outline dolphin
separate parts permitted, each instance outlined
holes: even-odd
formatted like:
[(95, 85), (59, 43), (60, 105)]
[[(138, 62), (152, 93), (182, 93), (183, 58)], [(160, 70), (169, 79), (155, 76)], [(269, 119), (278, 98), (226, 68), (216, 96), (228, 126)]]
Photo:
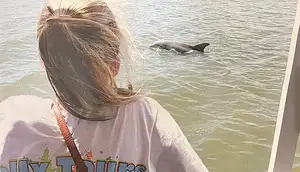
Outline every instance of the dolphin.
[(205, 47), (206, 47), (211, 44), (207, 43), (203, 43), (199, 44), (193, 46), (182, 43), (172, 42), (165, 41), (163, 42), (157, 42), (152, 45), (150, 45), (150, 48), (155, 48), (167, 50), (172, 50), (179, 54), (185, 54), (192, 51), (204, 52)]

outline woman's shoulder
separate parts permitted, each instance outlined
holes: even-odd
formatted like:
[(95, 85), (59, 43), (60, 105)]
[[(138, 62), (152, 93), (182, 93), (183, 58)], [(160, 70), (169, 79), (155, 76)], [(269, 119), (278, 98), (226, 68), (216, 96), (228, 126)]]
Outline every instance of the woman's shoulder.
[(0, 100), (0, 105), (1, 109), (6, 108), (6, 109), (12, 106), (17, 105), (17, 108), (21, 107), (25, 107), (29, 105), (29, 106), (33, 104), (33, 103), (42, 102), (40, 103), (49, 102), (47, 103), (51, 102), (51, 99), (44, 99), (40, 97), (33, 95), (15, 95), (17, 96), (12, 96), (5, 99), (1, 101)]
[(13, 123), (22, 121), (22, 122), (26, 123), (41, 122), (45, 122), (49, 124), (55, 123), (55, 118), (52, 116), (51, 111), (51, 106), (52, 100), (50, 99), (45, 99), (37, 96), (31, 95), (20, 95), (16, 96), (12, 96), (0, 102), (0, 121), (8, 123)]
[(133, 101), (126, 106), (128, 106), (132, 108), (130, 109), (141, 111), (147, 112), (148, 114), (155, 115), (158, 113), (163, 113), (161, 112), (168, 113), (166, 110), (156, 99), (149, 96), (144, 95), (140, 95), (142, 96), (139, 96)]
[(0, 102), (0, 129), (1, 133), (0, 138), (0, 163), (6, 163), (9, 159), (13, 159), (22, 157), (26, 155), (26, 157), (34, 156), (39, 155), (43, 147), (40, 145), (48, 145), (51, 147), (55, 146), (60, 135), (55, 118), (51, 113), (51, 99), (44, 99), (36, 96), (30, 95), (19, 95), (10, 97)]
[(133, 101), (127, 104), (126, 104), (124, 108), (121, 109), (122, 113), (127, 114), (126, 116), (131, 118), (133, 119), (137, 119), (146, 120), (154, 126), (158, 119), (161, 119), (170, 116), (169, 112), (159, 103), (159, 101), (154, 98), (144, 95), (140, 95), (142, 96), (139, 96)]

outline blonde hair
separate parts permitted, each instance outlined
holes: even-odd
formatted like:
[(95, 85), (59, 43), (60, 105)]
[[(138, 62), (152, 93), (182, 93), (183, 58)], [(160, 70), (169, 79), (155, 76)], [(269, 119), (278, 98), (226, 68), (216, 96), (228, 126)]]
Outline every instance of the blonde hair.
[(60, 103), (69, 113), (80, 118), (88, 120), (106, 120), (114, 118), (117, 114), (113, 113), (109, 115), (100, 114), (102, 110), (112, 106), (116, 107), (119, 105), (136, 99), (138, 93), (132, 91), (131, 86), (126, 89), (122, 88), (118, 88), (112, 70), (111, 63), (120, 60), (121, 43), (123, 38), (114, 15), (105, 2), (99, 1), (89, 2), (79, 8), (60, 8), (54, 9), (49, 6), (43, 8), (38, 24), (37, 33), (39, 52), (45, 68), (48, 79)]

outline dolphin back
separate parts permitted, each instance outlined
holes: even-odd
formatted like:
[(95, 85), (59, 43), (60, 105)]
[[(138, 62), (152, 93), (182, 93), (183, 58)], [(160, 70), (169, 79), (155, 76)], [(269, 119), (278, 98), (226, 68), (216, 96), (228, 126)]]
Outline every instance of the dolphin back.
[(192, 49), (198, 51), (203, 52), (205, 48), (206, 47), (211, 44), (207, 43), (201, 43), (203, 44), (198, 44), (194, 46), (191, 47)]

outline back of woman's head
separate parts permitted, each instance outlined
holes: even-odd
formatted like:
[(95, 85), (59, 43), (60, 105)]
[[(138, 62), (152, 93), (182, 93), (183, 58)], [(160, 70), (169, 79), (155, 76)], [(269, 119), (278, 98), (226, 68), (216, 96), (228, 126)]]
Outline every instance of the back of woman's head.
[(43, 9), (42, 14), (38, 23), (37, 35), (38, 39), (39, 53), (44, 64), (48, 79), (60, 103), (67, 111), (73, 115), (84, 119), (93, 120), (105, 120), (113, 118), (116, 114), (106, 115), (102, 115), (100, 111), (107, 106), (119, 105), (134, 99), (137, 94), (128, 89), (123, 89), (117, 88), (115, 77), (118, 71), (118, 67), (120, 56), (121, 33), (115, 18), (113, 14), (105, 2), (95, 2), (87, 3), (84, 7), (78, 8), (59, 8), (54, 10), (52, 7), (47, 6)]

